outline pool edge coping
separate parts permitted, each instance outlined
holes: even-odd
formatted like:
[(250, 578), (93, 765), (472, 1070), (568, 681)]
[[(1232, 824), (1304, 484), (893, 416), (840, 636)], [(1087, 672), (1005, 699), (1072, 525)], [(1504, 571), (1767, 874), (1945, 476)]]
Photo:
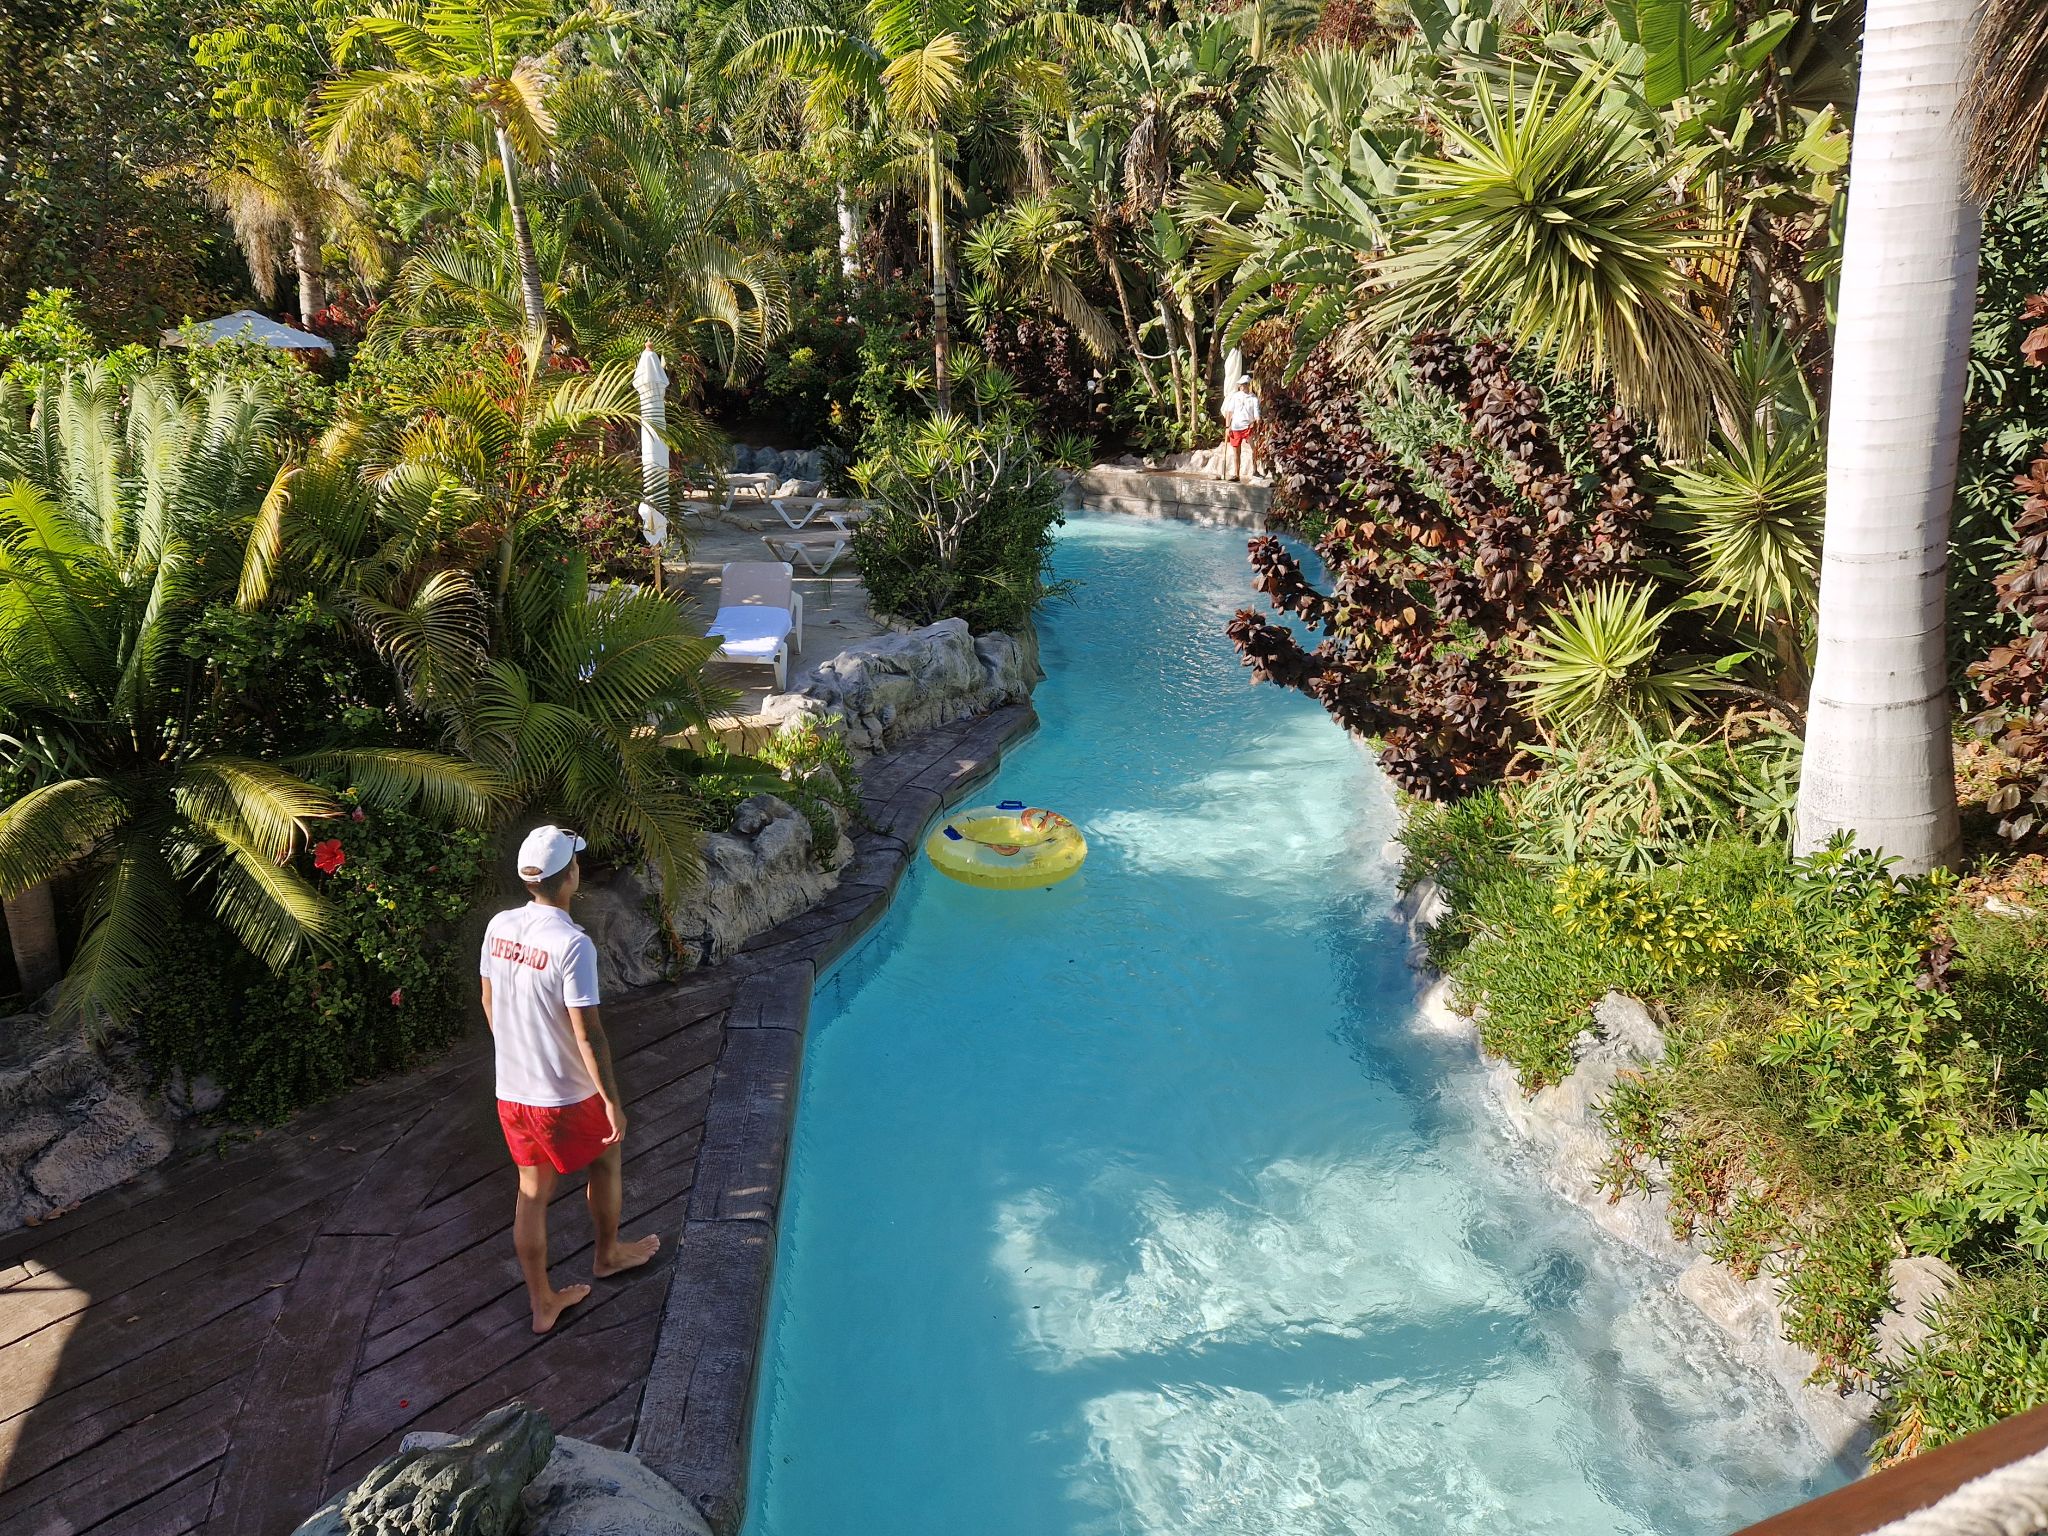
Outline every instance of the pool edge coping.
[(756, 937), (725, 964), (739, 979), (726, 1017), (698, 1157), (636, 1422), (632, 1452), (686, 1496), (717, 1532), (730, 1536), (744, 1520), (753, 1407), (779, 1232), (779, 1219), (808, 1018), (816, 986), (888, 912), (929, 823), (997, 773), (1007, 749), (1036, 730), (1039, 719), (1029, 702), (936, 728), (867, 763), (861, 781), (863, 810), (870, 825), (855, 840), (855, 855), (823, 902)]

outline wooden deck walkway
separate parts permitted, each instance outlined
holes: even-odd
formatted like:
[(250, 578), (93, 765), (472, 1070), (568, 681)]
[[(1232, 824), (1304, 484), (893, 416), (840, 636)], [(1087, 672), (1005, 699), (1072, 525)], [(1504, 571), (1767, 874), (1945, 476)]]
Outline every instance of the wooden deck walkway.
[[(19, 1536), (85, 1532), (167, 1536), (194, 1530), (277, 1536), (310, 1512), (321, 1489), (354, 1480), (412, 1428), (457, 1428), (513, 1396), (541, 1405), (561, 1432), (622, 1448), (629, 1444), (670, 1274), (667, 1261), (605, 1282), (548, 1337), (532, 1335), (508, 1235), (513, 1189), (491, 1106), (487, 1040), (473, 1040), (427, 1071), (356, 1093), (218, 1158), (189, 1159), (87, 1205), (71, 1219), (0, 1240), (0, 1529)], [(644, 994), (605, 1011), (632, 1106), (626, 1169), (627, 1231), (641, 1232), (688, 1196), (732, 983)], [(550, 1224), (556, 1278), (587, 1275), (591, 1246), (579, 1179), (566, 1181)]]
[[(660, 1231), (665, 1250), (653, 1265), (604, 1282), (547, 1337), (534, 1337), (509, 1237), (514, 1188), (492, 1106), (489, 1042), (482, 1028), (442, 1060), (402, 1077), (369, 1085), (223, 1154), (185, 1155), (54, 1223), (0, 1237), (0, 1531), (7, 1536), (285, 1536), (324, 1499), (394, 1451), (405, 1431), (464, 1429), (489, 1408), (519, 1397), (547, 1411), (558, 1432), (641, 1453), (707, 1509), (735, 1519), (744, 1476), (746, 1399), (757, 1348), (805, 1012), (815, 971), (880, 916), (925, 819), (993, 769), (1003, 743), (1030, 727), (1028, 706), (933, 731), (862, 773), (869, 827), (827, 902), (754, 939), (733, 961), (607, 1006), (604, 1014), (629, 1108), (624, 1231)], [(565, 1181), (549, 1223), (557, 1283), (589, 1275), (590, 1235), (580, 1178)]]

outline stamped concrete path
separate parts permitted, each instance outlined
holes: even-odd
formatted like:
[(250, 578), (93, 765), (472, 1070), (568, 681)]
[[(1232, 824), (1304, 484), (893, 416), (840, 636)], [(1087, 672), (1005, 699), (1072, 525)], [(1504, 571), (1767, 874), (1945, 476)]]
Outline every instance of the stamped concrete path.
[[(492, 1108), (488, 1039), (480, 1031), (432, 1066), (352, 1092), (232, 1151), (185, 1156), (47, 1226), (0, 1237), (0, 1530), (11, 1536), (285, 1535), (324, 1498), (394, 1451), (407, 1430), (458, 1430), (515, 1396), (545, 1409), (558, 1431), (639, 1452), (726, 1527), (736, 1520), (744, 1477), (744, 1436), (805, 1018), (816, 973), (880, 916), (928, 818), (991, 773), (1004, 743), (1031, 728), (1028, 706), (934, 731), (868, 766), (861, 782), (868, 819), (854, 861), (826, 903), (757, 938), (732, 960), (605, 1008), (621, 1080), (630, 1095), (626, 1230), (661, 1232), (663, 1255), (645, 1270), (604, 1282), (545, 1339), (532, 1335), (508, 1233), (513, 1190)], [(557, 1280), (588, 1274), (589, 1233), (578, 1180), (570, 1180), (551, 1226)]]

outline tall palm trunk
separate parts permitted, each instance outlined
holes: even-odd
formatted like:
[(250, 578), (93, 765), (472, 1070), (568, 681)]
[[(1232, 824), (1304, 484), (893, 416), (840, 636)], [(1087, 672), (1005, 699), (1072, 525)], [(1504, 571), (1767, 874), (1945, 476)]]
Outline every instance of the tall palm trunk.
[(934, 391), (937, 408), (940, 412), (950, 411), (950, 316), (948, 264), (943, 179), (936, 133), (934, 133), (928, 159), (928, 201), (927, 218), (931, 251), (935, 367)]
[(1799, 846), (1809, 850), (1843, 829), (1915, 872), (1952, 862), (1959, 851), (1944, 640), (1947, 554), (1979, 242), (1979, 216), (1963, 194), (1963, 137), (1956, 115), (1971, 51), (1973, 0), (1869, 0), (1856, 115), (1829, 425), (1827, 510), (1819, 595), (1818, 641), (1799, 803)]
[(61, 958), (54, 905), (48, 882), (31, 887), (4, 902), (4, 916), (18, 980), (23, 997), (31, 1001), (41, 997), (61, 979)]
[(859, 207), (850, 199), (845, 183), (838, 183), (835, 191), (838, 228), (838, 250), (843, 278), (851, 280), (859, 274), (859, 245), (862, 233)]
[(304, 221), (295, 219), (292, 224), (291, 243), (292, 256), (297, 277), (300, 324), (305, 326), (326, 304), (324, 264), (318, 232)]
[(499, 125), (495, 131), (517, 256), (523, 313), (529, 331), (537, 335), (545, 329), (544, 299), (534, 244), (526, 213), (519, 195), (516, 173), (517, 157), (506, 130)]

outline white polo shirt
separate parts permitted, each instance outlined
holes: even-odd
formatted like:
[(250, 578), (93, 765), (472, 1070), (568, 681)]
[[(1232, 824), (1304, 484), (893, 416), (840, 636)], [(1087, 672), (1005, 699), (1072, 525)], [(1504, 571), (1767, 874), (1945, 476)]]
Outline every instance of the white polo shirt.
[(599, 1006), (596, 948), (587, 934), (564, 910), (536, 902), (497, 914), (488, 926), (482, 946), (481, 976), (491, 982), (498, 1099), (538, 1107), (556, 1107), (579, 1103), (600, 1091), (584, 1064), (567, 1009)]

